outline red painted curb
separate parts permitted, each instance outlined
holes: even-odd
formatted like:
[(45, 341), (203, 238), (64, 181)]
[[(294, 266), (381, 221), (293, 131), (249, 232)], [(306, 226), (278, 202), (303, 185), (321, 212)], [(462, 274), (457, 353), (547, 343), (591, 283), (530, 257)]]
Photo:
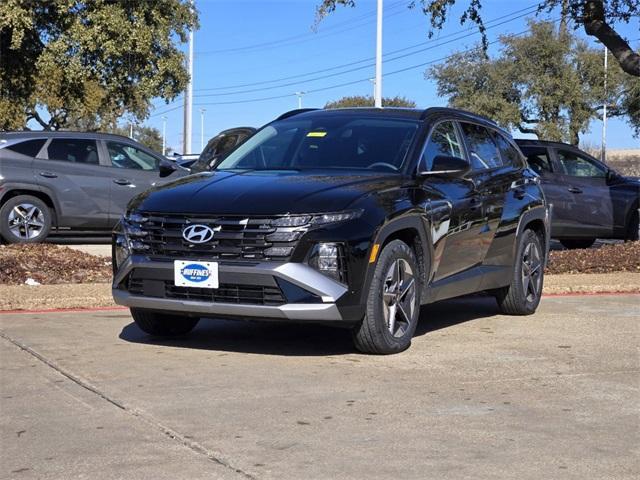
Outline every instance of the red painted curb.
[(615, 292), (572, 292), (560, 293), (542, 294), (543, 298), (546, 297), (550, 297), (585, 296), (633, 296), (640, 295), (640, 291), (617, 291)]
[(84, 312), (101, 311), (122, 310), (126, 310), (128, 307), (116, 306), (105, 306), (107, 307), (69, 308), (62, 308), (27, 310), (0, 310), (0, 315), (7, 314), (23, 314), (46, 313), (65, 313)]
[[(99, 311), (110, 311), (127, 310), (127, 307), (119, 306), (107, 306), (105, 307), (73, 308), (58, 308), (50, 309), (28, 310), (0, 310), (0, 315), (17, 314), (59, 313), (73, 313)], [(543, 298), (564, 297), (597, 296), (640, 296), (640, 291), (632, 291), (630, 292), (575, 292), (559, 293), (543, 294)]]

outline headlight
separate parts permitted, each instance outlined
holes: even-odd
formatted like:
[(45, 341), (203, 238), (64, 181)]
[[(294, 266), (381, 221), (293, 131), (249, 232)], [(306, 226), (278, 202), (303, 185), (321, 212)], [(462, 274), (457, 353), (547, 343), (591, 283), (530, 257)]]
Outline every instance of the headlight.
[(355, 219), (361, 216), (363, 212), (362, 210), (348, 210), (350, 211), (313, 215), (292, 215), (279, 218), (272, 221), (271, 225), (278, 227), (300, 227), (309, 225), (313, 226), (330, 224)]
[(112, 262), (114, 275), (120, 267), (124, 262), (130, 255), (129, 243), (126, 237), (123, 233), (116, 230), (113, 235), (112, 248)]
[(311, 267), (328, 276), (343, 283), (347, 283), (346, 270), (342, 245), (335, 243), (319, 243), (314, 247), (309, 256), (308, 263)]

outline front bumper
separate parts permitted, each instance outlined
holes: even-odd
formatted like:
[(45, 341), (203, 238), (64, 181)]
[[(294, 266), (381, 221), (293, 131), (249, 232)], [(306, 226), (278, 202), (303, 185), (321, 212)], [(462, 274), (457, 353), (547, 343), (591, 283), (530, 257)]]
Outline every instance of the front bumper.
[(313, 295), (318, 301), (313, 303), (289, 302), (278, 305), (264, 305), (216, 302), (170, 298), (133, 294), (127, 290), (127, 278), (138, 271), (144, 271), (149, 278), (169, 279), (173, 274), (173, 261), (154, 261), (145, 256), (132, 255), (123, 263), (115, 274), (112, 289), (113, 298), (117, 304), (130, 307), (206, 316), (216, 316), (301, 321), (334, 322), (350, 322), (341, 312), (336, 302), (348, 292), (346, 286), (323, 275), (305, 264), (299, 263), (281, 263), (267, 262), (247, 264), (236, 262), (219, 262), (219, 282), (231, 281), (238, 284), (250, 286), (258, 281), (272, 281), (280, 279), (296, 286)]

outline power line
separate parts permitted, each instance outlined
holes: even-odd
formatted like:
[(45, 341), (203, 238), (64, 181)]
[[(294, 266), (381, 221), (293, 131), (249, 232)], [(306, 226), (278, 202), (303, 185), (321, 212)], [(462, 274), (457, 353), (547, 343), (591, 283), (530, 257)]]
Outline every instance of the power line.
[[(282, 95), (258, 98), (230, 101), (198, 103), (197, 106), (218, 105), (225, 105), (249, 103), (285, 98), (292, 98), (291, 94)], [(453, 55), (448, 55), (439, 58), (413, 65), (389, 72), (383, 74), (384, 77), (401, 73), (418, 68), (420, 68), (440, 62), (448, 59)], [(315, 93), (352, 85), (369, 81), (369, 78), (360, 79), (341, 83), (325, 87), (305, 91), (306, 94)], [(530, 32), (530, 28), (519, 33), (508, 35), (511, 37), (518, 37)], [(478, 47), (471, 48), (456, 52), (456, 54), (467, 53), (477, 50)], [(498, 39), (488, 43), (489, 46), (500, 42), (502, 40)], [(558, 22), (559, 18), (552, 21)]]
[[(312, 32), (307, 32), (271, 41), (231, 48), (196, 52), (196, 56), (225, 53), (236, 53), (241, 51), (258, 50), (275, 46), (283, 46), (282, 43), (289, 44), (290, 42), (299, 43), (295, 41), (311, 35), (315, 36), (311, 40), (323, 37), (325, 33), (336, 34), (330, 31), (338, 29), (344, 26), (348, 26), (348, 28), (339, 30), (338, 34), (372, 22), (368, 20), (361, 25), (353, 25), (371, 17), (375, 17), (376, 13), (375, 11), (354, 18), (350, 20), (341, 22), (325, 28), (321, 34), (317, 34)], [(412, 3), (405, 0), (400, 0), (393, 3), (387, 8), (387, 12), (389, 11), (396, 10), (400, 7), (408, 6)], [(396, 15), (404, 11), (391, 13), (389, 16)]]
[[(356, 65), (374, 60), (374, 56), (350, 62), (335, 66), (304, 73), (275, 79), (229, 86), (215, 87), (196, 89), (197, 92), (223, 90), (247, 87), (279, 82), (331, 71)], [(436, 39), (432, 39), (385, 53), (382, 57), (385, 57), (426, 45), (459, 35), (465, 32), (473, 30), (474, 34), (478, 33), (476, 27), (470, 27), (460, 31), (444, 35)], [(493, 28), (508, 22), (502, 22), (496, 25), (490, 25), (495, 22), (526, 11), (526, 12), (509, 20), (509, 22), (531, 14), (541, 4), (535, 4), (530, 6), (493, 19), (486, 22), (487, 29)], [(425, 51), (423, 49), (418, 52)], [(366, 65), (364, 68), (371, 65)]]
[[(307, 83), (343, 75), (372, 67), (374, 62), (363, 65), (339, 72), (319, 76), (299, 81), (295, 81), (287, 83), (258, 88), (241, 90), (229, 92), (215, 93), (201, 93), (193, 95), (196, 97), (211, 97), (226, 96), (270, 90), (278, 89)], [(475, 30), (474, 32), (466, 34), (462, 34), (455, 38), (422, 48), (418, 50), (393, 57), (385, 60), (386, 63), (395, 61), (422, 53), (428, 50), (450, 44), (478, 34)], [(487, 27), (486, 31), (510, 22), (529, 14), (523, 14), (519, 16)]]

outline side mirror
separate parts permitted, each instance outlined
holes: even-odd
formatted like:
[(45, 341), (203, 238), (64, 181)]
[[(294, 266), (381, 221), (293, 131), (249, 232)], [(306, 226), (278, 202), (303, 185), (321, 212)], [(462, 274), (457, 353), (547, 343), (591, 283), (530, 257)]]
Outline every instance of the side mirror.
[(432, 168), (430, 171), (425, 171), (419, 172), (419, 176), (424, 176), (435, 175), (453, 177), (461, 177), (467, 174), (471, 169), (470, 164), (465, 160), (459, 157), (438, 155), (434, 158)]
[(177, 165), (175, 163), (168, 160), (161, 160), (159, 164), (159, 176), (162, 178), (168, 177), (170, 175), (178, 169)]

